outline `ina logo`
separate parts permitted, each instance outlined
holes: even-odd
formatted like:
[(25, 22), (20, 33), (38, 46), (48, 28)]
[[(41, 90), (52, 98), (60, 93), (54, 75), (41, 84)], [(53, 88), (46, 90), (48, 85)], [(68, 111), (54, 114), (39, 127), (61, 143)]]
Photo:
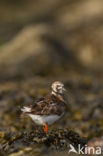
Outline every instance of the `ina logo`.
[(94, 154), (99, 155), (103, 152), (102, 151), (101, 147), (91, 147), (86, 145), (83, 147), (82, 145), (82, 148), (80, 144), (79, 143), (76, 151), (75, 147), (71, 144), (70, 143), (69, 148), (70, 148), (68, 152), (68, 154), (72, 152), (78, 154)]

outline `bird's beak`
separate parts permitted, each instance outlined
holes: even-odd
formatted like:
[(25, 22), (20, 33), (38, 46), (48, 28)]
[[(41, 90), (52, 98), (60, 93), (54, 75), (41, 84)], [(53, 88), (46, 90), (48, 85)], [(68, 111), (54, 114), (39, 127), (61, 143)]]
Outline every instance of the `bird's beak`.
[(68, 91), (64, 88), (63, 86), (63, 91)]

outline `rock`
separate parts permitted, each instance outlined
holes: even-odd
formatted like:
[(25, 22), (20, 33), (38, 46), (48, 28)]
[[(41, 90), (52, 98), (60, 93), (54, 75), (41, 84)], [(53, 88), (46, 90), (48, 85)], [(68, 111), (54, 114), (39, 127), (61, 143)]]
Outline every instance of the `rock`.
[[(9, 42), (1, 46), (0, 61), (4, 64), (0, 64), (1, 68), (3, 68), (8, 72), (11, 77), (17, 75), (21, 76), (22, 75), (32, 75), (32, 73), (40, 73), (45, 74), (45, 68), (49, 67), (48, 71), (53, 70), (59, 62), (58, 71), (63, 67), (66, 62), (69, 67), (72, 58), (72, 62), (78, 62), (82, 65), (89, 68), (100, 70), (100, 67), (103, 67), (103, 62), (102, 64), (103, 56), (103, 44), (102, 46), (103, 38), (102, 40), (103, 32), (102, 16), (103, 12), (103, 2), (94, 0), (95, 1), (79, 1), (74, 3), (72, 2), (63, 2), (62, 0), (44, 1), (45, 5), (43, 6), (41, 0), (35, 4), (35, 1), (30, 0), (29, 2), (21, 1), (23, 3), (17, 2), (15, 6), (14, 2), (12, 8), (7, 2), (5, 7), (1, 1), (1, 24), (1, 35), (1, 41), (3, 37), (8, 38)], [(65, 58), (67, 58), (68, 62), (63, 59), (63, 54), (61, 56), (61, 52), (65, 53)], [(18, 7), (20, 9), (20, 13), (18, 16)], [(13, 34), (18, 35), (12, 39)], [(8, 16), (7, 17), (3, 11), (7, 12)], [(33, 26), (26, 27), (27, 25), (31, 25), (33, 22)], [(45, 42), (44, 36), (48, 38)], [(1, 56), (5, 54), (7, 51), (7, 56)], [(10, 6), (10, 10), (5, 8), (9, 8)], [(23, 6), (25, 2), (25, 7)]]
[(55, 38), (54, 37), (51, 32), (52, 32), (52, 28), (45, 24), (39, 24), (41, 25), (30, 26), (26, 28), (25, 28), (13, 39), (6, 44), (7, 45), (2, 46), (0, 56), (0, 68), (1, 78), (0, 76), (1, 80), (3, 76), (4, 79), (11, 77), (13, 78), (18, 77), (16, 78), (23, 76), (28, 77), (33, 76), (36, 74), (42, 75), (49, 74), (47, 73), (52, 74), (53, 71), (57, 73), (60, 71), (64, 71), (65, 67), (68, 67), (68, 60), (70, 65), (70, 61), (72, 65), (72, 53), (69, 54), (68, 50), (62, 45), (60, 41)]
[[(16, 133), (12, 135), (11, 136), (10, 140), (8, 140), (8, 144), (2, 145), (1, 147), (1, 151), (3, 151), (7, 153), (14, 153), (16, 150), (17, 152), (15, 154), (19, 155), (19, 151), (21, 155), (21, 148), (25, 147), (23, 151), (22, 149), (23, 155), (25, 151), (30, 151), (32, 150), (32, 146), (40, 145), (45, 146), (50, 149), (52, 148), (60, 150), (64, 150), (68, 149), (70, 143), (71, 144), (76, 148), (77, 148), (78, 144), (80, 144), (82, 148), (86, 143), (86, 139), (82, 137), (81, 137), (75, 132), (71, 130), (67, 129), (56, 129), (54, 130), (50, 130), (52, 131), (48, 132), (47, 137), (46, 135), (43, 131), (37, 130), (36, 130), (29, 132), (25, 132), (22, 136), (18, 137)], [(10, 156), (13, 155), (11, 154), (10, 154)], [(16, 139), (11, 139), (14, 138)]]

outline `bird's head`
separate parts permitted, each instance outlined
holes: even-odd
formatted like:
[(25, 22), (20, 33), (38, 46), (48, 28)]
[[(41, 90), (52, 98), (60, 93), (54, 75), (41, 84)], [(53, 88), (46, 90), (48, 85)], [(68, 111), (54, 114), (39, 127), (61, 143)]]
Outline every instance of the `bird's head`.
[(58, 94), (64, 94), (65, 88), (64, 89), (64, 84), (63, 83), (59, 81), (55, 81), (54, 84), (53, 82), (51, 88), (52, 86), (52, 94), (55, 94), (53, 95)]

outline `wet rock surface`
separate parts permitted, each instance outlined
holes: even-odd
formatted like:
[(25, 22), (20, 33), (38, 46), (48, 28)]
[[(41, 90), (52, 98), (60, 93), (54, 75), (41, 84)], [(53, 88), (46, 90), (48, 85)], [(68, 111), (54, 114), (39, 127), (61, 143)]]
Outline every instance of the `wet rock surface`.
[(25, 154), (25, 149), (27, 149), (29, 147), (32, 151), (32, 148), (34, 148), (38, 145), (39, 147), (44, 145), (48, 148), (52, 149), (53, 150), (57, 150), (62, 151), (68, 148), (70, 143), (71, 144), (76, 148), (77, 148), (78, 144), (80, 144), (82, 148), (86, 143), (86, 139), (82, 138), (76, 133), (71, 130), (67, 129), (56, 129), (49, 132), (46, 137), (44, 132), (37, 129), (38, 130), (35, 130), (30, 132), (24, 131), (26, 132), (21, 132), (14, 134), (16, 133), (7, 133), (6, 132), (5, 137), (2, 136), (3, 139), (4, 137), (6, 141), (6, 143), (3, 143), (0, 148), (3, 152), (4, 154), (8, 153), (8, 154), (12, 152), (12, 153), (14, 152), (21, 151), (19, 150), (24, 149), (23, 151)]

